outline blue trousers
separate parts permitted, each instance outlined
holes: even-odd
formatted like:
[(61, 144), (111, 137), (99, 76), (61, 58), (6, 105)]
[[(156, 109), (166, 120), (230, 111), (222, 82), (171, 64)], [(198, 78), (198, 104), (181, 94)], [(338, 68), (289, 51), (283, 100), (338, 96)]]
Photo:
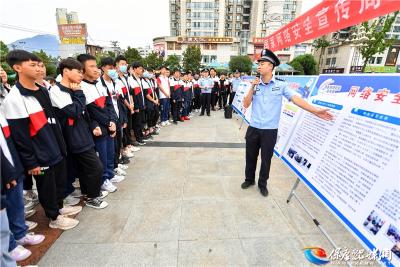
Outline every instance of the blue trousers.
[(20, 177), (17, 181), (17, 185), (14, 187), (6, 191), (7, 215), (9, 222), (9, 226), (11, 233), (9, 241), (9, 252), (16, 248), (17, 244), (16, 241), (24, 237), (27, 233), (28, 228), (25, 223), (24, 210), (23, 187), (23, 181), (24, 177)]
[(168, 98), (162, 98), (164, 99), (160, 99), (161, 109), (161, 122), (167, 121), (168, 120), (168, 116), (170, 111), (170, 99)]
[(8, 247), (10, 235), (9, 223), (8, 221), (6, 209), (4, 209), (0, 211), (0, 225), (1, 253), (0, 266), (9, 267), (14, 267), (16, 266), (16, 262), (12, 259), (8, 252), (9, 252), (9, 247)]
[(189, 100), (184, 100), (183, 105), (182, 112), (182, 116), (188, 116), (189, 114), (190, 107), (191, 101)]
[(95, 150), (98, 152), (100, 160), (101, 161), (103, 166), (103, 170), (102, 183), (106, 180), (112, 179), (115, 175), (114, 170), (114, 158), (115, 154), (114, 143), (114, 138), (113, 138), (108, 135), (106, 137), (98, 138), (95, 139)]

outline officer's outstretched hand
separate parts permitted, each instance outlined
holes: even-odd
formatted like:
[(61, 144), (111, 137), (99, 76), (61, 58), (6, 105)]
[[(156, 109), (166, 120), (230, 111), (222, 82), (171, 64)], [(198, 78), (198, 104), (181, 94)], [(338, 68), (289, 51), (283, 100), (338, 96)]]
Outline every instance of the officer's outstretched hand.
[(329, 109), (318, 109), (314, 114), (320, 118), (326, 120), (330, 121), (331, 120), (333, 119), (333, 115), (329, 112)]

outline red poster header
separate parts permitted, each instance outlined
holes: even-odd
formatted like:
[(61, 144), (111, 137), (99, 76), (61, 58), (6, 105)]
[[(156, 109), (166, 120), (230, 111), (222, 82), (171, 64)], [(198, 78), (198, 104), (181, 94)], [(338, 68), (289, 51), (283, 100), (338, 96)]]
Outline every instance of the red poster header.
[(400, 0), (324, 0), (318, 5), (280, 29), (264, 39), (264, 47), (274, 51), (280, 50), (286, 47), (312, 39), (323, 35), (332, 32), (351, 26), (355, 25), (360, 23), (395, 11), (400, 10)]

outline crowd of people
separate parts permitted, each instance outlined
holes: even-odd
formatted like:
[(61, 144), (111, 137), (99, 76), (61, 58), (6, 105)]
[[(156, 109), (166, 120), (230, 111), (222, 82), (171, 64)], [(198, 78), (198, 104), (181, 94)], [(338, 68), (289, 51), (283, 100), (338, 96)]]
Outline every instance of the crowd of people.
[(122, 56), (101, 58), (99, 66), (94, 56), (87, 54), (61, 60), (58, 66), (59, 77), (55, 78), (46, 77), (46, 69), (40, 58), (25, 50), (12, 50), (6, 57), (7, 62), (17, 75), (15, 84), (11, 87), (7, 82), (7, 74), (1, 69), (0, 107), (1, 183), (1, 220), (2, 266), (15, 266), (15, 262), (28, 258), (32, 254), (25, 246), (40, 244), (46, 236), (29, 232), (37, 226), (36, 222), (26, 220), (36, 213), (36, 206), (40, 203), (49, 221), (49, 227), (65, 230), (72, 229), (80, 222), (71, 216), (78, 214), (83, 209), (79, 204), (82, 199), (85, 206), (96, 209), (105, 209), (109, 204), (104, 200), (108, 194), (116, 191), (118, 183), (124, 180), (134, 154), (159, 134), (161, 128), (189, 120), (196, 114), (200, 116), (210, 115), (211, 110), (220, 110), (232, 103), (240, 82), (240, 73), (218, 75), (215, 69), (204, 69), (200, 72), (172, 70), (165, 66), (158, 70), (147, 69), (139, 62), (129, 62)]

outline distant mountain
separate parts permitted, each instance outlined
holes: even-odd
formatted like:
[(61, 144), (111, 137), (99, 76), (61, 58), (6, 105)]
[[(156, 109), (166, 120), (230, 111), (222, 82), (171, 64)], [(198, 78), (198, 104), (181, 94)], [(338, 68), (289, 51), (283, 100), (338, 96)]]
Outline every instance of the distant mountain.
[(11, 51), (15, 45), (15, 49), (23, 49), (31, 52), (34, 51), (40, 51), (41, 49), (48, 54), (54, 57), (58, 57), (60, 53), (59, 52), (59, 40), (57, 36), (48, 34), (46, 35), (37, 35), (33, 37), (17, 40), (7, 45)]

